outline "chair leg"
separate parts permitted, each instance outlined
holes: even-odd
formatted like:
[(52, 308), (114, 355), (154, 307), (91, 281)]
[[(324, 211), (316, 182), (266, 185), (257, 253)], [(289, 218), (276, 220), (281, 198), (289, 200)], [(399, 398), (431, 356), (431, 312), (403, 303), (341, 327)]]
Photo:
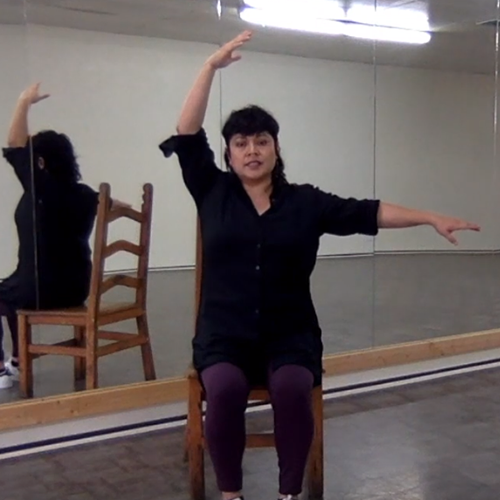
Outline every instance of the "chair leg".
[(203, 427), (202, 404), (202, 389), (198, 380), (189, 380), (188, 422), (186, 439), (188, 455), (190, 486), (191, 500), (205, 500), (205, 481)]
[(183, 461), (188, 464), (189, 456), (189, 430), (191, 423), (189, 408), (188, 409), (186, 420), (186, 426), (184, 432), (184, 446)]
[[(85, 379), (86, 368), (85, 357), (74, 357), (74, 376), (75, 382), (77, 382)], [(85, 347), (85, 328), (80, 326), (74, 326), (74, 336), (75, 342), (78, 347)]]
[(33, 398), (33, 360), (29, 350), (32, 340), (32, 330), (27, 318), (25, 315), (19, 315), (18, 318), (19, 353), (20, 377), (20, 392), (22, 397), (27, 398)]
[(314, 389), (313, 394), (314, 430), (314, 436), (311, 448), (308, 466), (308, 496), (310, 500), (321, 500), (324, 496), (324, 459), (323, 426), (323, 401), (322, 388), (321, 386)]
[(97, 355), (97, 326), (93, 323), (91, 326), (86, 328), (86, 357), (85, 361), (86, 375), (86, 390), (96, 389), (98, 386)]
[(137, 324), (138, 332), (139, 336), (144, 337), (145, 341), (141, 346), (141, 350), (144, 370), (145, 380), (155, 380), (156, 376), (154, 362), (150, 340), (148, 323), (146, 313), (141, 316), (137, 317)]

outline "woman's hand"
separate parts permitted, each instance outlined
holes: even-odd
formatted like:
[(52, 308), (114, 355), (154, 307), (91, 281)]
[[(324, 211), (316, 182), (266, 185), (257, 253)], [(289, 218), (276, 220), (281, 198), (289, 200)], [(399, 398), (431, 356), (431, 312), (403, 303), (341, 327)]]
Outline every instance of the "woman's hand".
[(27, 143), (29, 136), (28, 115), (31, 105), (39, 102), (49, 97), (49, 94), (40, 94), (40, 83), (35, 83), (22, 92), (17, 102), (9, 130), (7, 141), (8, 147), (24, 147)]
[(401, 228), (407, 228), (425, 225), (431, 226), (442, 236), (456, 246), (458, 243), (453, 233), (457, 231), (469, 230), (477, 232), (481, 230), (479, 225), (457, 218), (426, 211), (417, 210), (381, 201), (378, 216), (378, 227), (392, 229)]
[(27, 103), (31, 105), (39, 102), (49, 97), (49, 94), (40, 94), (40, 87), (41, 83), (35, 83), (22, 92), (21, 97), (20, 95), (20, 100)]
[(438, 233), (456, 246), (458, 243), (453, 233), (457, 231), (462, 231), (466, 230), (475, 231), (480, 231), (480, 227), (476, 224), (465, 221), (460, 219), (436, 214), (431, 217), (431, 224)]
[(227, 43), (214, 53), (204, 64), (201, 71), (187, 97), (182, 108), (176, 129), (178, 134), (185, 135), (196, 134), (203, 125), (208, 104), (209, 95), (215, 74), (218, 69), (225, 67), (242, 58), (233, 52), (253, 37), (251, 31), (245, 31), (231, 41)]
[(225, 44), (218, 50), (207, 60), (207, 64), (213, 69), (215, 70), (224, 68), (241, 59), (241, 55), (235, 53), (235, 51), (249, 41), (252, 37), (252, 32), (248, 30), (239, 34), (237, 37)]

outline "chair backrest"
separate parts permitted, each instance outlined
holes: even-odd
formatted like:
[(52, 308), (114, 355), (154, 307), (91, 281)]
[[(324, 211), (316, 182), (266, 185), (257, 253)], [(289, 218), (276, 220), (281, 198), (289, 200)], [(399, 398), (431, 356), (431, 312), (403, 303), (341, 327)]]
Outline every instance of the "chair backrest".
[[(96, 225), (94, 245), (92, 274), (88, 302), (88, 310), (91, 317), (95, 319), (99, 312), (102, 295), (117, 286), (123, 286), (135, 289), (135, 302), (138, 307), (145, 308), (147, 297), (147, 282), (150, 247), (153, 193), (153, 187), (150, 183), (143, 185), (143, 192), (141, 212), (128, 207), (113, 207), (110, 186), (106, 183), (101, 183), (99, 191), (99, 202)], [(140, 224), (139, 244), (121, 239), (108, 244), (108, 228), (111, 223), (122, 218), (130, 219)], [(104, 277), (106, 259), (121, 251), (130, 253), (137, 256), (137, 265), (135, 269), (135, 276), (122, 273), (117, 273)]]

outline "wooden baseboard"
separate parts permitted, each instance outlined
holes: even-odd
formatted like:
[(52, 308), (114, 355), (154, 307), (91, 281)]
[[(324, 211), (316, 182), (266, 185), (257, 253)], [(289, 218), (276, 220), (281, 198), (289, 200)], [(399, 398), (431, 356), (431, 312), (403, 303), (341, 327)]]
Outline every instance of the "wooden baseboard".
[(378, 347), (326, 356), (323, 363), (326, 376), (333, 376), (418, 362), (488, 350), (500, 347), (500, 329), (485, 331), (404, 343)]
[[(22, 401), (0, 405), (0, 431), (4, 431), (23, 428), (29, 426), (46, 425), (65, 421), (150, 407), (187, 400), (187, 379), (183, 377), (160, 380), (113, 387)], [(493, 330), (374, 348), (324, 356), (325, 377), (333, 376), (423, 361), (492, 349), (500, 347), (500, 329)]]
[(162, 405), (185, 400), (187, 395), (187, 378), (171, 378), (155, 381), (145, 382), (66, 394), (58, 396), (31, 399), (0, 405), (0, 427), (2, 431), (30, 426), (43, 425), (70, 420)]

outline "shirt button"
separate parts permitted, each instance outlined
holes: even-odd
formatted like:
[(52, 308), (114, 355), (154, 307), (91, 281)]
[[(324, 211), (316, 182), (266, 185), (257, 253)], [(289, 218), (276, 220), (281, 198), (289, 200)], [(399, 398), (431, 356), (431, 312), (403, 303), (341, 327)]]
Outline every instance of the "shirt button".
[(258, 271), (260, 270), (260, 265), (257, 265), (255, 269)]

